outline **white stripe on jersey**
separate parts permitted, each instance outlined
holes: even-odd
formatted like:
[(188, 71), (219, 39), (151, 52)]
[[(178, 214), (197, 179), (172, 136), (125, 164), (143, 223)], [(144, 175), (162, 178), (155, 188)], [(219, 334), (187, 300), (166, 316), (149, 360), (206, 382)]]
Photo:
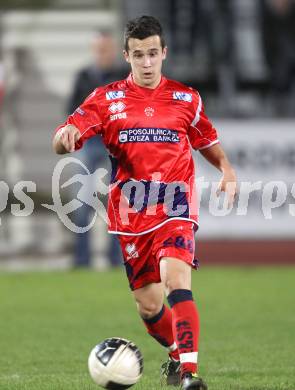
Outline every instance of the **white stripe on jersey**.
[(196, 112), (195, 117), (191, 124), (191, 126), (195, 127), (198, 122), (200, 119), (200, 114), (202, 107), (202, 100), (200, 95), (198, 93), (199, 98), (199, 102)]
[(176, 220), (180, 220), (192, 222), (198, 226), (200, 225), (194, 220), (189, 218), (175, 217), (173, 218), (171, 218), (167, 219), (161, 223), (148, 230), (138, 233), (129, 233), (125, 232), (115, 231), (108, 230), (108, 233), (112, 234), (116, 234), (132, 236), (137, 236), (146, 234), (151, 232), (161, 227), (168, 222)]
[(210, 147), (214, 145), (215, 144), (219, 143), (219, 140), (217, 139), (213, 141), (206, 145), (202, 147), (199, 147), (198, 150), (202, 150)]

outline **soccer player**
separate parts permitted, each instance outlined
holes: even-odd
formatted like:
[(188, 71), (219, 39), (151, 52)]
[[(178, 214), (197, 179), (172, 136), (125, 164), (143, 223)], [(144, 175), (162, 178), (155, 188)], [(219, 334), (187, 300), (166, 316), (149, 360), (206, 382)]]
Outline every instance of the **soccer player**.
[[(118, 235), (122, 249), (127, 276), (141, 317), (150, 335), (169, 351), (169, 359), (162, 369), (168, 384), (176, 385), (181, 384), (183, 390), (207, 390), (205, 382), (199, 377), (197, 364), (199, 331), (199, 315), (191, 292), (191, 271), (196, 265), (194, 258), (194, 233), (198, 225), (198, 211), (196, 206), (194, 167), (191, 148), (199, 150), (205, 158), (222, 172), (219, 189), (227, 193), (229, 204), (233, 203), (236, 190), (236, 180), (235, 173), (219, 143), (216, 131), (206, 116), (201, 98), (198, 92), (176, 81), (166, 79), (161, 73), (162, 62), (166, 57), (167, 51), (160, 23), (153, 16), (143, 16), (127, 23), (125, 31), (124, 54), (126, 60), (131, 66), (131, 72), (128, 78), (96, 89), (56, 131), (53, 142), (55, 153), (62, 154), (72, 152), (81, 148), (86, 139), (100, 134), (110, 154), (112, 165), (112, 177), (110, 185), (108, 211), (110, 233)], [(170, 308), (163, 303), (166, 294)]]

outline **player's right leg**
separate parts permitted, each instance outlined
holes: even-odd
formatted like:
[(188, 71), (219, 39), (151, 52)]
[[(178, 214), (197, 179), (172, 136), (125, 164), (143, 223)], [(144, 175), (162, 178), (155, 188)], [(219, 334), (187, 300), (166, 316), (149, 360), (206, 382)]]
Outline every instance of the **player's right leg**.
[(172, 326), (172, 316), (171, 311), (164, 303), (164, 291), (162, 283), (151, 283), (141, 288), (134, 290), (133, 293), (137, 305), (138, 311), (147, 329), (148, 333), (168, 351), (169, 355), (169, 360), (162, 365), (162, 374), (166, 379), (168, 385), (180, 385), (180, 365), (179, 356), (176, 343), (174, 341)]

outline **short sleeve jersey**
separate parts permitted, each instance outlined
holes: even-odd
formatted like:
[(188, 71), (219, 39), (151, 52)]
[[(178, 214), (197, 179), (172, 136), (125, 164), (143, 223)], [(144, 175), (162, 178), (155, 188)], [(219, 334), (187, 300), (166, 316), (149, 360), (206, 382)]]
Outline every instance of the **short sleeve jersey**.
[(104, 143), (109, 152), (112, 164), (112, 171), (108, 203), (109, 233), (138, 235), (147, 233), (161, 226), (171, 219), (187, 220), (198, 224), (198, 213), (195, 188), (195, 176), (192, 149), (204, 149), (218, 143), (217, 133), (205, 114), (203, 104), (198, 92), (176, 81), (169, 80), (162, 76), (160, 84), (154, 89), (141, 87), (134, 83), (131, 74), (127, 79), (97, 88), (57, 130), (67, 124), (74, 124), (82, 134), (76, 145), (76, 150), (82, 147), (84, 142), (91, 137), (101, 135)]

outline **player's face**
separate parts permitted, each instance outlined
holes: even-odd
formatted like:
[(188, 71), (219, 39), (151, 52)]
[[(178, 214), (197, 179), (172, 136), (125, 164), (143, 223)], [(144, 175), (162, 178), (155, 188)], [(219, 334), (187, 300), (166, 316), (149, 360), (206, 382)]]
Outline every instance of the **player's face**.
[(129, 38), (128, 42), (129, 52), (124, 51), (124, 55), (127, 62), (130, 63), (133, 76), (135, 83), (143, 87), (154, 88), (158, 85), (161, 79), (161, 74), (162, 62), (166, 57), (167, 48), (162, 48), (159, 35), (154, 35), (142, 40), (134, 38)]

